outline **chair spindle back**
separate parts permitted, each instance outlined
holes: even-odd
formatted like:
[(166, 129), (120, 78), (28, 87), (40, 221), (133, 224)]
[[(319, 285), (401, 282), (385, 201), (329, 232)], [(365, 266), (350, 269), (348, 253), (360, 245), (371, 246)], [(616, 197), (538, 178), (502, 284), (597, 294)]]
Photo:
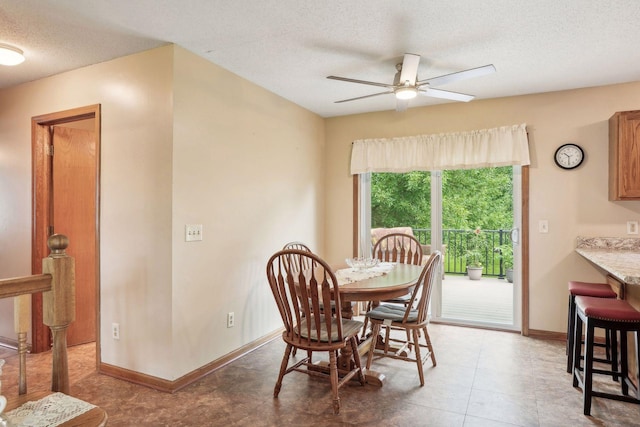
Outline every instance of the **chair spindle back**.
[(406, 264), (422, 265), (423, 257), (423, 251), (420, 242), (413, 236), (407, 234), (397, 233), (391, 233), (379, 239), (373, 247), (372, 256), (384, 262), (394, 262)]
[[(344, 343), (341, 318), (340, 299), (337, 280), (333, 272), (326, 262), (316, 255), (306, 250), (288, 249), (275, 253), (267, 263), (267, 275), (269, 283), (285, 327), (285, 340), (302, 346), (314, 343)], [(323, 310), (322, 306), (327, 307), (333, 301), (336, 310)]]

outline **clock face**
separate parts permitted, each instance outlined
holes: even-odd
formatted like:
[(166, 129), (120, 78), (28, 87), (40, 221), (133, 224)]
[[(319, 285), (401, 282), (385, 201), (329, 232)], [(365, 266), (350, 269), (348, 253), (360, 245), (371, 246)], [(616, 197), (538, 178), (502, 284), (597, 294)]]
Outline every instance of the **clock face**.
[(557, 149), (555, 153), (554, 159), (556, 164), (560, 167), (564, 169), (572, 169), (576, 168), (581, 165), (584, 159), (584, 152), (581, 147), (575, 144), (564, 144)]

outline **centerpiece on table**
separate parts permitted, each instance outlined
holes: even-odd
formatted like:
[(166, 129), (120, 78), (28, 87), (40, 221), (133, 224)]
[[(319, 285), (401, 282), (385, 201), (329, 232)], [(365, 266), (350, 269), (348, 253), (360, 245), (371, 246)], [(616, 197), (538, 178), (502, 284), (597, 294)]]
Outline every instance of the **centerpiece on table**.
[(347, 258), (345, 261), (349, 267), (355, 270), (364, 270), (377, 266), (380, 260), (374, 258), (358, 257), (354, 258)]

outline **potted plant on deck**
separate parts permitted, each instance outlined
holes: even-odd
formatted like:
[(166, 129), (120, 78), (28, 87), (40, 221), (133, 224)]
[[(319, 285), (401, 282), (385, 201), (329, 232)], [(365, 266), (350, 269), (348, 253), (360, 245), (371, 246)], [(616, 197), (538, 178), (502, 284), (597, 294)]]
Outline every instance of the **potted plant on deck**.
[(502, 266), (505, 270), (506, 279), (509, 283), (513, 283), (513, 246), (509, 243), (500, 246), (497, 250), (499, 258), (502, 260)]
[(482, 261), (486, 255), (487, 243), (485, 237), (480, 228), (476, 228), (470, 235), (467, 240), (467, 248), (465, 252), (465, 257), (467, 264), (467, 274), (470, 280), (480, 280), (482, 275), (483, 268)]

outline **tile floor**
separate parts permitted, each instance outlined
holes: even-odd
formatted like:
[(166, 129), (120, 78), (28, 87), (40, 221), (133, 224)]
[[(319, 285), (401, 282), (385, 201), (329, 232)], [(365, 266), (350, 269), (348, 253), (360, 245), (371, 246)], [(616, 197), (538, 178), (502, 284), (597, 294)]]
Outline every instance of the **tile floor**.
[[(438, 362), (435, 368), (426, 362), (426, 385), (420, 388), (415, 364), (389, 359), (374, 360), (374, 369), (387, 374), (383, 388), (355, 383), (346, 385), (341, 391), (342, 408), (339, 415), (333, 415), (328, 382), (296, 373), (285, 376), (279, 399), (271, 397), (284, 347), (280, 339), (272, 341), (244, 357), (173, 394), (159, 392), (96, 373), (94, 367), (94, 345), (71, 347), (69, 357), (72, 395), (103, 407), (109, 415), (109, 426), (435, 426), (496, 427), (519, 426), (640, 426), (640, 406), (595, 397), (591, 417), (582, 416), (581, 390), (572, 388), (570, 375), (565, 372), (564, 342), (530, 339), (511, 333), (433, 324), (429, 326)], [(28, 368), (29, 391), (46, 390), (50, 383), (50, 355), (29, 355)], [(2, 391), (5, 396), (17, 395), (17, 362), (14, 352), (0, 348), (0, 357), (7, 361), (3, 374)], [(597, 384), (610, 389), (615, 384), (610, 380), (602, 380)]]

